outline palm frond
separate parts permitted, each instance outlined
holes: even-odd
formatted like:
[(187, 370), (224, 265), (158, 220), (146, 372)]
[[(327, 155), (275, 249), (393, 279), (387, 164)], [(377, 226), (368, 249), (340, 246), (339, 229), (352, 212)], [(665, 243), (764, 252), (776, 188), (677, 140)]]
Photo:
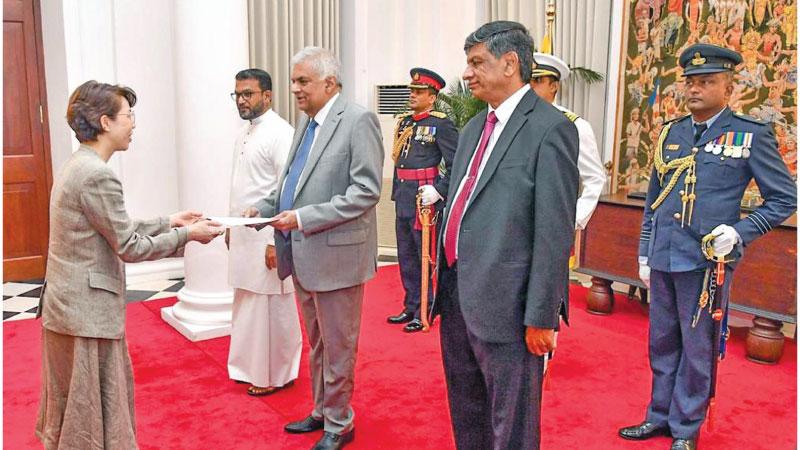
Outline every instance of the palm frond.
[(603, 74), (587, 68), (581, 67), (569, 67), (572, 74), (582, 81), (588, 84), (593, 84), (604, 80)]

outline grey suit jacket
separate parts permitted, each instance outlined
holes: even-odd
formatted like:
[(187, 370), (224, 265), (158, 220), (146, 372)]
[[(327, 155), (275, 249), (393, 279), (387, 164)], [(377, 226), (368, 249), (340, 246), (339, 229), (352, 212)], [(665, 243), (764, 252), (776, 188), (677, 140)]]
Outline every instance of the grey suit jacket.
[[(574, 236), (574, 224), (579, 182), (577, 163), (579, 142), (576, 127), (561, 112), (530, 91), (525, 94), (505, 126), (479, 178), (462, 220), (458, 243), (458, 298), (468, 330), (487, 342), (513, 342), (524, 338), (525, 327), (557, 328), (560, 305), (565, 301), (570, 250)], [(450, 220), (449, 214), (458, 188), (467, 171), (470, 160), (477, 147), (487, 113), (483, 111), (471, 120), (462, 131), (454, 163), (444, 223)], [(434, 314), (442, 303), (451, 300), (446, 297), (447, 287), (439, 284)], [(441, 243), (439, 268), (447, 264)]]
[(51, 195), (50, 210), (50, 230), (46, 282), (40, 301), (39, 313), (43, 318), (43, 327), (58, 333), (84, 337), (114, 339), (123, 338), (125, 325), (125, 278), (124, 263), (158, 259), (172, 255), (186, 244), (189, 230), (185, 227), (170, 229), (167, 216), (147, 221), (131, 220), (126, 213), (121, 183), (105, 162), (92, 149), (82, 146), (67, 162), (55, 181)]
[[(283, 279), (292, 274), (306, 290), (319, 292), (336, 290), (361, 284), (374, 276), (377, 265), (377, 230), (375, 208), (380, 196), (384, 153), (377, 116), (358, 105), (348, 102), (339, 95), (319, 130), (296, 189), (293, 207), (301, 217), (303, 229), (290, 232), (290, 240), (283, 237), (282, 233), (276, 232), (275, 239), (278, 262), (278, 274)], [(309, 118), (304, 115), (296, 130), (290, 154), (279, 181), (277, 190), (256, 205), (263, 218), (275, 215), (285, 178), (308, 125)]]

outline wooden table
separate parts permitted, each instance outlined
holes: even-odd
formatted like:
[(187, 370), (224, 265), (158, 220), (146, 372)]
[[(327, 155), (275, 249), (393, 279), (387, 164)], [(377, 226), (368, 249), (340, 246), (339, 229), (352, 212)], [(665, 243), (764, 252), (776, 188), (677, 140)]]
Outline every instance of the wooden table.
[[(754, 324), (747, 337), (747, 357), (757, 362), (774, 363), (780, 359), (783, 349), (782, 322), (796, 323), (796, 283), (797, 277), (796, 214), (766, 235), (756, 240), (746, 248), (745, 256), (736, 269), (730, 300), (731, 309), (754, 315)], [(586, 229), (581, 232), (578, 250), (578, 267), (574, 271), (592, 276), (592, 285), (587, 300), (590, 312), (601, 314), (611, 314), (614, 298), (610, 287), (612, 280), (642, 289), (646, 288), (638, 277), (638, 244), (644, 204), (642, 200), (627, 198), (626, 193), (622, 191), (616, 194), (603, 196)]]

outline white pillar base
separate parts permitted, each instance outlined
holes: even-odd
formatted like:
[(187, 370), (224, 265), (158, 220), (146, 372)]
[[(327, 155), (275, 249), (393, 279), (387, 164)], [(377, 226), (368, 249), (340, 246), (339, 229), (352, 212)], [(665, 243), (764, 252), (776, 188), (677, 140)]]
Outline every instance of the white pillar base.
[(161, 308), (161, 315), (162, 319), (173, 327), (185, 337), (189, 340), (193, 342), (221, 337), (229, 335), (231, 331), (231, 327), (230, 323), (222, 325), (201, 325), (182, 321), (174, 316), (173, 307)]
[(230, 334), (232, 317), (233, 291), (227, 284), (228, 262), (227, 250), (223, 239), (218, 238), (203, 246), (195, 242), (187, 243), (184, 260), (186, 272), (186, 284), (177, 294), (178, 302), (171, 307), (162, 309), (162, 319), (174, 327), (189, 340), (195, 341), (220, 337)]

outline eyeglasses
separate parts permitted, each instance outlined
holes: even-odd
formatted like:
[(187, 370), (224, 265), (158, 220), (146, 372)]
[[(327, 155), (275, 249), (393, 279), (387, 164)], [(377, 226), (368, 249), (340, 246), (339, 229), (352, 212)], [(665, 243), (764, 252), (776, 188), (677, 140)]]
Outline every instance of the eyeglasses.
[(128, 113), (118, 113), (117, 116), (128, 116), (132, 122), (135, 122), (135, 113), (133, 109), (130, 109)]
[(234, 92), (229, 94), (231, 98), (234, 102), (238, 101), (239, 96), (245, 100), (245, 101), (249, 101), (255, 93), (262, 93), (266, 91), (262, 90), (260, 91), (245, 91), (240, 93)]

